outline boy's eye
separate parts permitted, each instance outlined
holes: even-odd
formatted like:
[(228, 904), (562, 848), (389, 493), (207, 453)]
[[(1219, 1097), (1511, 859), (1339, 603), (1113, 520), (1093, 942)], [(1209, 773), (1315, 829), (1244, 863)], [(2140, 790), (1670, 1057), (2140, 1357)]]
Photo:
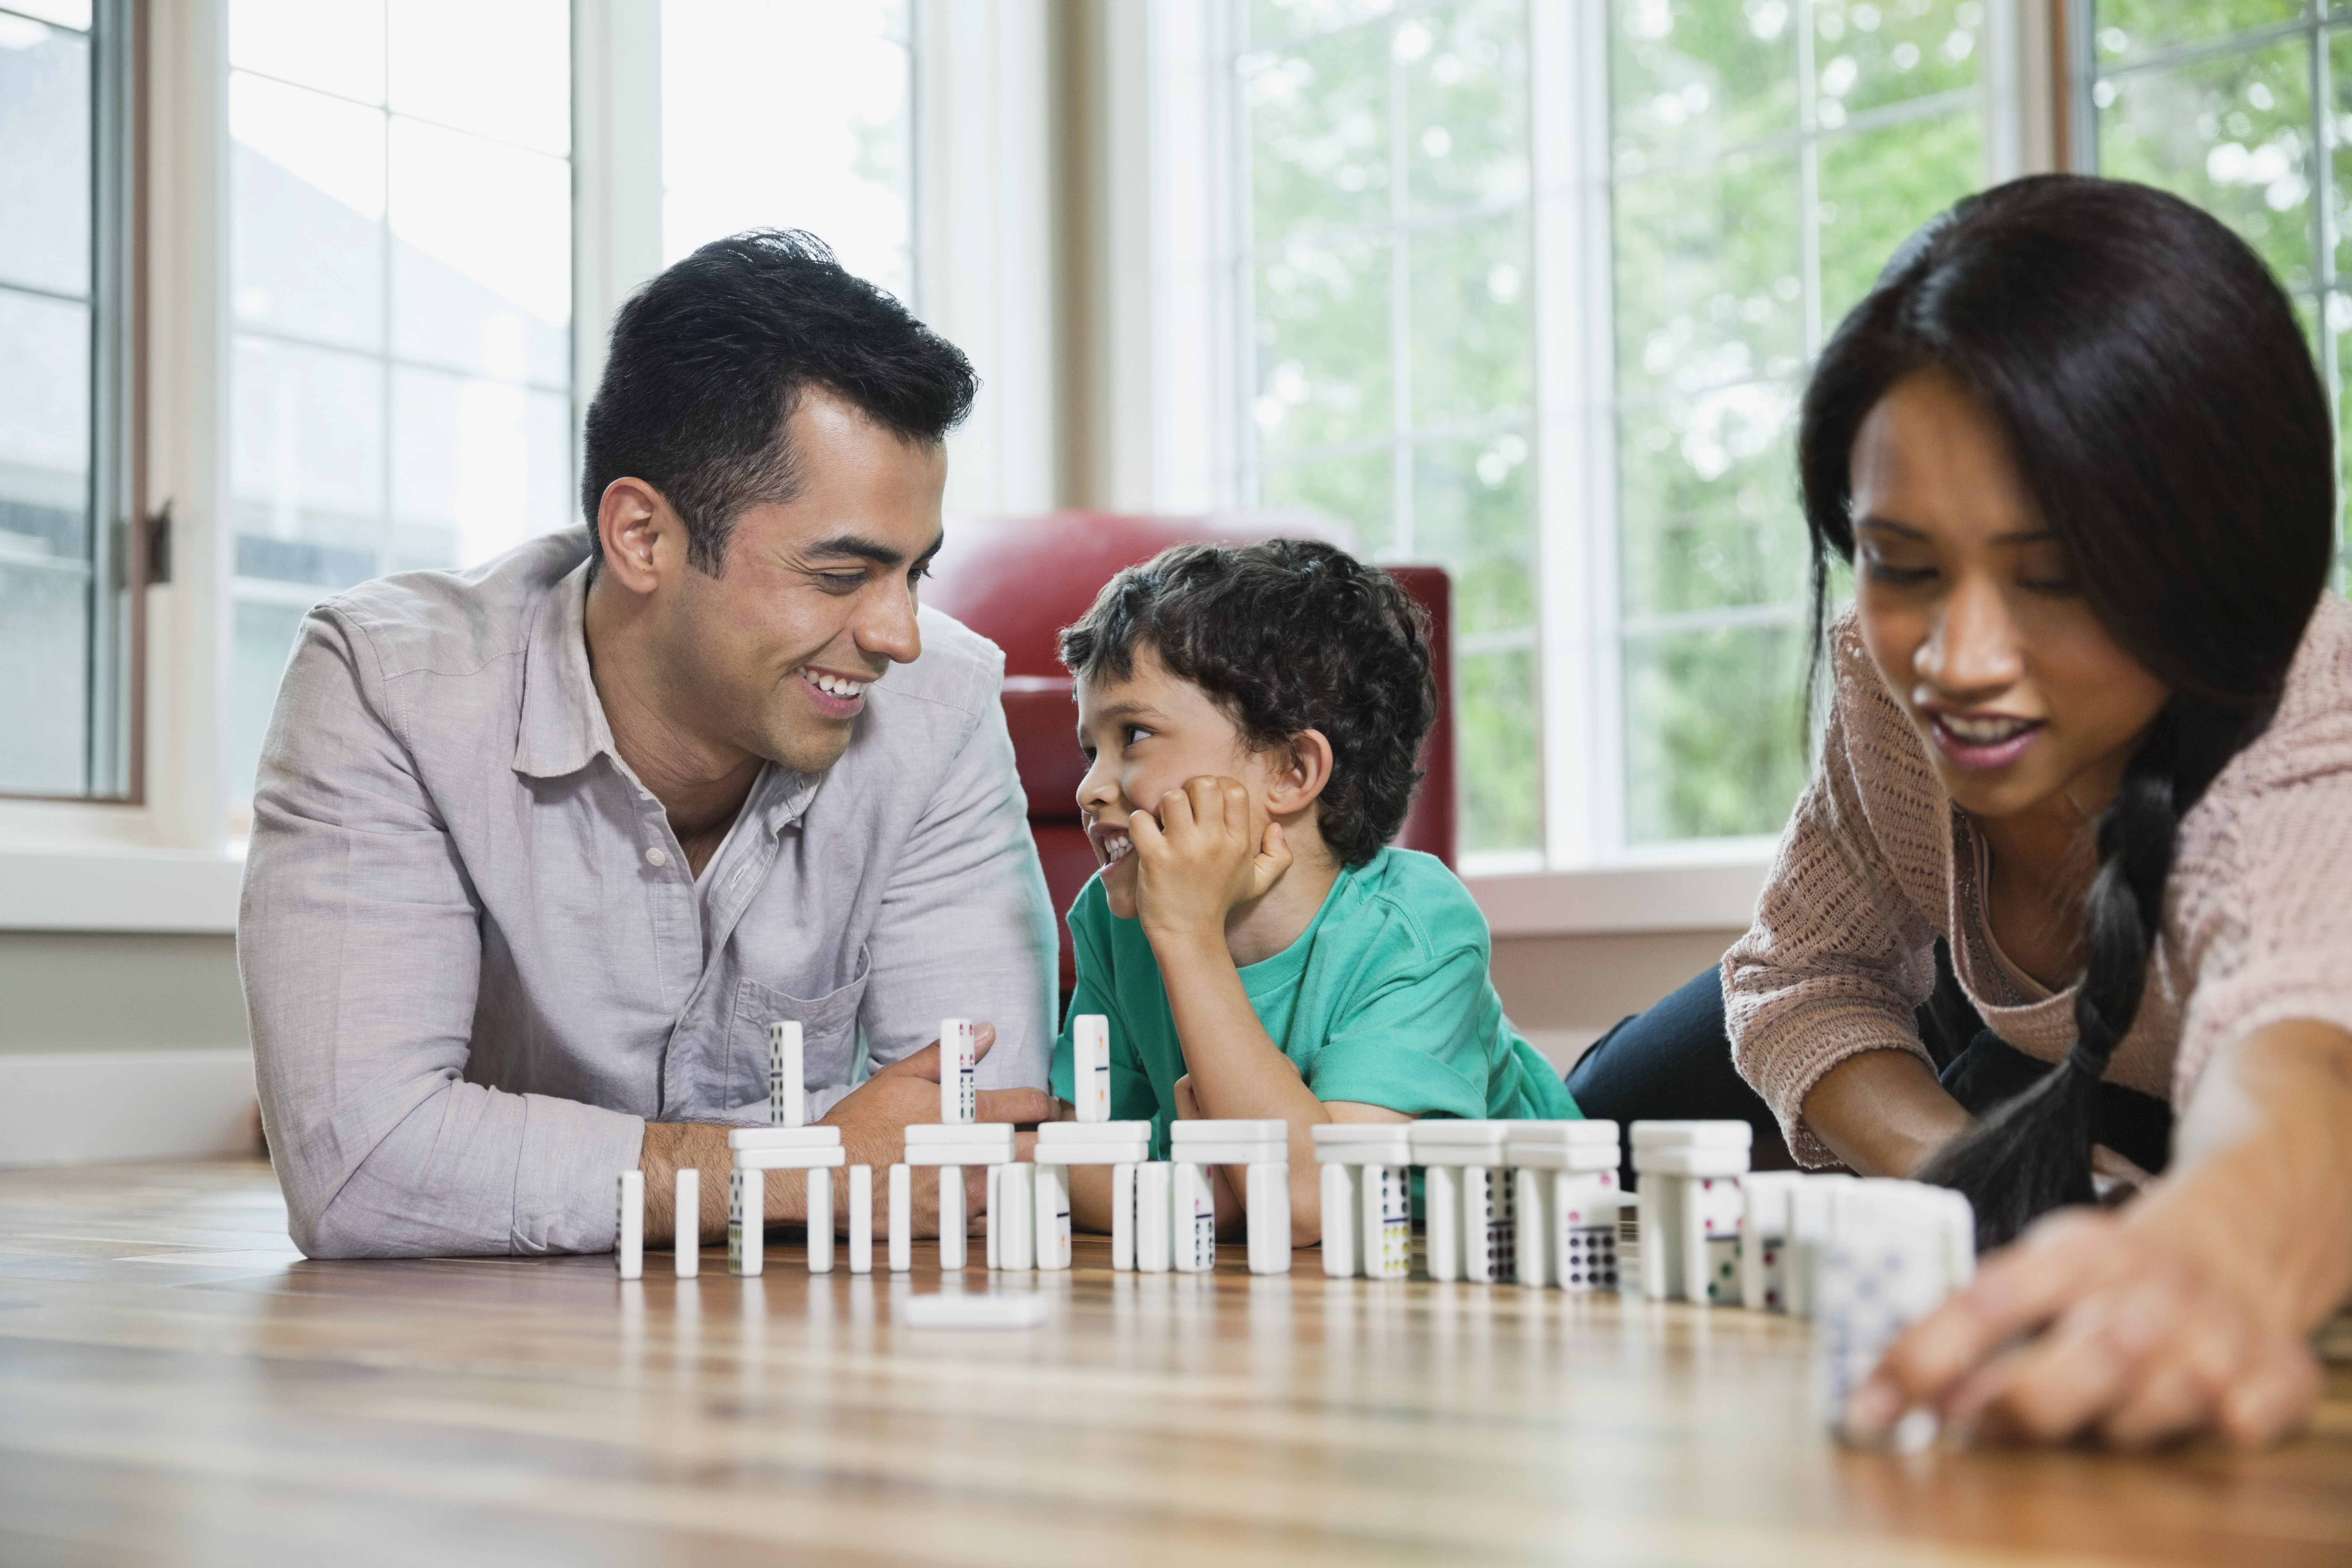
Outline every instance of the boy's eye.
[(1079, 749), (1085, 761), (1090, 765), (1097, 760), (1097, 749), (1093, 746), (1082, 744)]
[(1131, 746), (1139, 739), (1149, 735), (1150, 731), (1139, 725), (1129, 725), (1122, 728), (1122, 741), (1123, 744)]

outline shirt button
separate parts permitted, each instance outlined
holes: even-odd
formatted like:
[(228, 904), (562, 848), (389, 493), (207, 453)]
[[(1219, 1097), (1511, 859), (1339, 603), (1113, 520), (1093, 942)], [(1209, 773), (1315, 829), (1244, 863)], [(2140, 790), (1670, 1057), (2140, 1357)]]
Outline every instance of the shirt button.
[(667, 858), (666, 851), (660, 847), (656, 847), (646, 849), (645, 858), (648, 864), (657, 868), (666, 865)]

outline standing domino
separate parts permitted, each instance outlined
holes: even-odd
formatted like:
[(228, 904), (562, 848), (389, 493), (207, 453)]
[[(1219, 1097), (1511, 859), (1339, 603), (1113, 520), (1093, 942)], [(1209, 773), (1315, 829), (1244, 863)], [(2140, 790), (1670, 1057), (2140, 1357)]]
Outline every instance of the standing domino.
[(940, 1257), (942, 1271), (961, 1271), (967, 1265), (967, 1207), (962, 1167), (955, 1165), (941, 1165), (939, 1170)]
[(1362, 1268), (1367, 1279), (1402, 1279), (1410, 1278), (1412, 1257), (1411, 1194), (1408, 1164), (1401, 1162), (1393, 1164), (1364, 1165), (1361, 1175), (1363, 1231)]
[(977, 1027), (968, 1019), (950, 1018), (941, 1021), (940, 1043), (940, 1122), (950, 1124), (972, 1122), (976, 1116)]
[(641, 1171), (620, 1172), (617, 1183), (617, 1229), (615, 1257), (618, 1277), (625, 1281), (643, 1278), (644, 1199), (644, 1178)]
[(1753, 1131), (1748, 1122), (1734, 1121), (1644, 1121), (1632, 1126), (1633, 1163), (1638, 1178), (1641, 1292), (1651, 1300), (1679, 1299), (1701, 1305), (1735, 1299), (1738, 1234), (1742, 1204), (1738, 1179), (1748, 1173)]
[(1362, 1168), (1325, 1161), (1320, 1163), (1321, 1241), (1324, 1272), (1329, 1278), (1349, 1278), (1358, 1273), (1357, 1251), (1361, 1237), (1361, 1217), (1358, 1208)]
[(894, 1273), (906, 1273), (911, 1268), (911, 1184), (910, 1166), (899, 1162), (889, 1166), (887, 1174), (888, 1231), (887, 1240), (889, 1269)]
[(764, 1265), (764, 1169), (747, 1169), (739, 1164), (730, 1169), (729, 1179), (729, 1268), (730, 1274), (745, 1277), (762, 1275)]
[(699, 1171), (694, 1167), (677, 1170), (674, 1176), (675, 1275), (681, 1279), (693, 1279), (698, 1274), (699, 1243)]
[(1166, 1273), (1172, 1263), (1171, 1228), (1172, 1219), (1173, 1165), (1166, 1162), (1150, 1162), (1139, 1166), (1134, 1192), (1136, 1268), (1141, 1272)]
[[(1066, 1215), (1068, 1208), (1067, 1167), (1076, 1165), (1109, 1166), (1113, 1173), (1112, 1250), (1114, 1269), (1133, 1268), (1133, 1167), (1149, 1158), (1151, 1125), (1148, 1121), (1049, 1121), (1040, 1126), (1034, 1147), (1040, 1208), (1035, 1234), (1039, 1268), (1067, 1268), (1068, 1247), (1053, 1240), (1056, 1225), (1066, 1231), (1066, 1223), (1051, 1220), (1044, 1205), (1050, 1194)], [(1066, 1260), (1058, 1263), (1048, 1260), (1056, 1256)]]
[[(1024, 1271), (1035, 1268), (1034, 1224), (1037, 1203), (1034, 1176), (1039, 1167), (1028, 1163), (1007, 1163), (996, 1168), (998, 1195), (1002, 1205), (1003, 1238), (997, 1245), (998, 1267), (1006, 1270)], [(996, 1215), (992, 1215), (992, 1229), (995, 1229)]]
[(1286, 1163), (1258, 1163), (1245, 1167), (1246, 1243), (1249, 1271), (1255, 1276), (1288, 1273), (1292, 1263), (1289, 1172)]
[(848, 1211), (847, 1232), (848, 1269), (852, 1274), (862, 1275), (870, 1273), (872, 1267), (873, 1168), (866, 1163), (848, 1167)]
[(1112, 1266), (1115, 1271), (1131, 1271), (1137, 1268), (1135, 1226), (1137, 1173), (1141, 1161), (1118, 1163), (1112, 1167)]
[(834, 1211), (832, 1173), (830, 1167), (816, 1167), (807, 1170), (806, 1226), (808, 1271), (812, 1273), (830, 1273), (834, 1266)]
[(1316, 1160), (1324, 1166), (1323, 1247), (1325, 1273), (1335, 1278), (1359, 1273), (1372, 1278), (1401, 1278), (1409, 1271), (1411, 1249), (1409, 1193), (1397, 1178), (1397, 1191), (1391, 1193), (1391, 1179), (1412, 1163), (1410, 1123), (1319, 1123), (1309, 1130)]
[(1177, 1272), (1204, 1273), (1213, 1271), (1215, 1259), (1214, 1208), (1209, 1167), (1190, 1162), (1174, 1162), (1171, 1167), (1172, 1204), (1171, 1226), (1173, 1267)]
[(1076, 1121), (1080, 1123), (1102, 1123), (1110, 1121), (1108, 1028), (1106, 1015), (1080, 1015), (1075, 1019), (1073, 1029), (1073, 1089)]
[(1461, 1205), (1458, 1189), (1458, 1171), (1448, 1166), (1424, 1167), (1424, 1207), (1427, 1274), (1433, 1281), (1448, 1282), (1458, 1279), (1462, 1268)]
[(1068, 1166), (1039, 1163), (1032, 1166), (1034, 1182), (1034, 1217), (1033, 1228), (1035, 1267), (1041, 1270), (1066, 1270), (1072, 1266), (1072, 1246)]
[(779, 1020), (769, 1025), (770, 1069), (770, 1123), (772, 1127), (797, 1128), (805, 1125), (804, 1064), (803, 1026), (797, 1021)]

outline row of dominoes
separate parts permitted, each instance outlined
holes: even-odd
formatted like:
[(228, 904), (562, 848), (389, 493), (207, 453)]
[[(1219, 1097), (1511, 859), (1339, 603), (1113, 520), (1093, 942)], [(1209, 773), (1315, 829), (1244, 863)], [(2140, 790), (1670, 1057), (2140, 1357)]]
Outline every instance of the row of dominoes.
[(1428, 1272), (1432, 1280), (1557, 1286), (1580, 1292), (1617, 1288), (1620, 1217), (1617, 1125), (1611, 1121), (1525, 1121), (1427, 1120), (1395, 1123), (1329, 1123), (1310, 1130), (1321, 1174), (1323, 1263), (1328, 1276), (1403, 1279), (1411, 1270), (1410, 1171), (1423, 1171)]

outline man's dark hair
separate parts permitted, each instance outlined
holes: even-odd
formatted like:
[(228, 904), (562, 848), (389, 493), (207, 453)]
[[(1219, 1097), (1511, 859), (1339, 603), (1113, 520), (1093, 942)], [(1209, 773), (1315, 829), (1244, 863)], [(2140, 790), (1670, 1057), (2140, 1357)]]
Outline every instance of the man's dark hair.
[(689, 559), (707, 574), (719, 574), (732, 521), (750, 505), (792, 500), (801, 477), (784, 433), (787, 420), (811, 385), (834, 393), (908, 443), (937, 443), (969, 414), (979, 382), (965, 354), (915, 319), (891, 294), (845, 270), (823, 241), (803, 231), (761, 229), (707, 244), (647, 283), (618, 312), (601, 383), (584, 424), (582, 503), (593, 540), (602, 495), (614, 479), (634, 476), (656, 489), (687, 526)]
[(1060, 634), (1061, 658), (1077, 679), (1130, 676), (1138, 650), (1149, 647), (1171, 674), (1202, 689), (1233, 717), (1252, 750), (1276, 750), (1303, 730), (1321, 731), (1333, 748), (1332, 773), (1319, 798), (1321, 836), (1347, 866), (1368, 862), (1401, 829), (1419, 780), (1416, 755), (1438, 711), (1425, 615), (1390, 574), (1320, 541), (1279, 539), (1241, 547), (1193, 544), (1174, 547), (1113, 577), (1081, 620)]

